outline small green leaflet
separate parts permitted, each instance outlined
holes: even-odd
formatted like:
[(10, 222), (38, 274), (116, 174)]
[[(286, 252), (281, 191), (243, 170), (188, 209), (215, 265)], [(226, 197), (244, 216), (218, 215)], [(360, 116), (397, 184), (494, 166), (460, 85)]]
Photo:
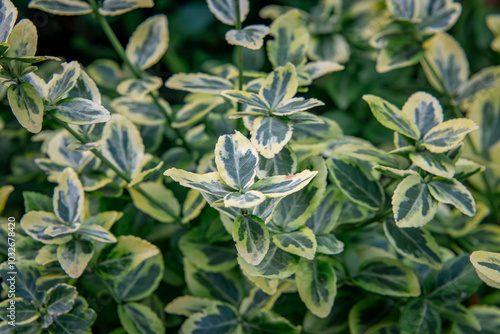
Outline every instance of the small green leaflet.
[(333, 306), (337, 291), (337, 278), (334, 270), (328, 262), (319, 259), (312, 261), (302, 259), (295, 274), (295, 279), (300, 298), (301, 298), (311, 312), (320, 318), (324, 318), (328, 316)]
[(269, 232), (264, 222), (256, 216), (251, 215), (245, 216), (241, 215), (235, 218), (232, 232), (234, 241), (235, 241), (238, 252), (245, 260), (248, 263), (255, 266), (261, 263), (269, 248), (270, 241)]

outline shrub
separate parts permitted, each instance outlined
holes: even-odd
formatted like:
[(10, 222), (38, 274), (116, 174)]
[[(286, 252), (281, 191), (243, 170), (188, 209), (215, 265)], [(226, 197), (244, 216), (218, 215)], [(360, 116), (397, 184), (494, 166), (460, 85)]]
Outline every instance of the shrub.
[[(499, 221), (500, 159), (500, 67), (490, 65), (499, 59), (469, 39), (465, 50), (453, 35), (463, 40), (476, 23), (459, 17), (481, 15), (480, 33), (493, 32), (492, 50), (499, 51), (500, 19), (495, 13), (485, 17), (486, 4), (435, 0), (322, 0), (317, 3), (290, 1), (261, 8), (247, 0), (211, 0), (178, 4), (148, 0), (30, 0), (29, 7), (55, 16), (85, 16), (85, 22), (75, 17), (65, 22), (81, 22), (103, 31), (120, 60), (97, 59), (98, 46), (86, 50), (89, 64), (57, 56), (37, 56), (38, 33), (33, 21), (21, 18), (11, 0), (0, 0), (0, 67), (2, 109), (0, 141), (3, 153), (0, 199), (2, 247), (0, 271), (3, 281), (0, 333), (17, 333), (300, 333), (471, 333), (500, 332), (500, 305), (495, 288), (500, 288), (500, 230)], [(114, 30), (117, 22), (131, 23), (146, 12), (152, 14), (135, 27), (124, 49)], [(186, 41), (193, 38), (198, 42), (194, 47)]]

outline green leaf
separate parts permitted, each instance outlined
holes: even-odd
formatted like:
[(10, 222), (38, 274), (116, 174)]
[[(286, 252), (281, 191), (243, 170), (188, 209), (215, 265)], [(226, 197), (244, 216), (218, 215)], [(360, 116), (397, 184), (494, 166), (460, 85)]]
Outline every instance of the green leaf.
[(349, 312), (349, 325), (350, 333), (357, 334), (377, 333), (381, 329), (397, 322), (398, 318), (397, 312), (397, 308), (394, 302), (390, 299), (370, 298), (361, 301), (354, 305)]
[(442, 263), (439, 246), (431, 234), (426, 230), (419, 228), (399, 228), (392, 219), (388, 219), (384, 224), (384, 231), (387, 238), (399, 254), (415, 262), (424, 264), (435, 269), (439, 269), (442, 267)]
[(280, 249), (271, 243), (265, 256), (257, 266), (253, 266), (249, 264), (240, 256), (238, 258), (238, 262), (244, 272), (251, 276), (262, 277), (269, 279), (281, 279), (286, 278), (294, 274), (297, 269), (299, 258)]
[(205, 116), (216, 108), (224, 103), (224, 99), (220, 97), (216, 96), (207, 96), (202, 99), (196, 99), (187, 103), (176, 113), (174, 122), (172, 122), (172, 127), (179, 128), (195, 124), (200, 122)]
[(455, 304), (476, 292), (481, 283), (476, 274), (474, 268), (470, 263), (468, 254), (464, 254), (447, 260), (440, 271), (434, 271), (429, 274), (426, 279), (423, 286), (423, 294), (429, 299), (445, 305)]
[(93, 256), (94, 252), (92, 243), (84, 240), (73, 239), (68, 242), (64, 244), (59, 245), (57, 249), (57, 257), (60, 264), (64, 271), (72, 278), (79, 278), (83, 273)]
[(111, 161), (116, 168), (127, 175), (132, 176), (139, 173), (144, 155), (144, 146), (141, 135), (133, 123), (121, 115), (113, 114), (110, 121), (104, 126), (102, 137), (102, 146), (101, 151), (104, 157)]
[(182, 90), (195, 93), (219, 94), (223, 91), (233, 89), (233, 86), (231, 82), (225, 79), (215, 76), (202, 73), (178, 73), (169, 78), (166, 82), (165, 86), (172, 89)]
[(409, 156), (415, 165), (432, 174), (443, 177), (448, 179), (453, 177), (455, 173), (455, 169), (453, 161), (449, 157), (444, 154), (437, 153), (433, 153), (428, 151), (424, 151), (418, 152), (411, 152)]
[(246, 333), (251, 334), (271, 334), (275, 333), (286, 334), (300, 334), (300, 326), (295, 326), (286, 319), (274, 313), (267, 311), (259, 310), (250, 313), (244, 316), (244, 321), (242, 325)]
[(316, 251), (317, 244), (315, 236), (312, 230), (305, 226), (302, 226), (299, 230), (292, 232), (278, 233), (274, 234), (272, 240), (275, 245), (286, 252), (304, 257), (310, 260), (314, 259)]
[(32, 0), (29, 4), (29, 8), (38, 9), (47, 12), (51, 14), (67, 16), (79, 15), (83, 15), (92, 13), (92, 9), (90, 5), (86, 2), (78, 0)]
[(256, 25), (252, 25), (246, 26), (243, 30), (232, 29), (227, 32), (225, 36), (227, 42), (232, 45), (237, 45), (245, 47), (252, 50), (258, 50), (263, 46), (264, 38), (270, 32), (269, 27), (264, 25), (258, 24)]
[(318, 171), (318, 173), (308, 185), (299, 191), (289, 195), (282, 199), (277, 205), (273, 215), (275, 224), (283, 228), (284, 231), (289, 232), (293, 231), (305, 224), (307, 219), (313, 214), (319, 205), (326, 186), (327, 168), (324, 159), (320, 157), (309, 157), (300, 163), (299, 167), (300, 171), (305, 169)]
[(416, 299), (405, 305), (401, 310), (401, 316), (399, 320), (399, 327), (402, 334), (441, 334), (441, 318), (439, 313), (428, 304), (425, 300)]
[(491, 252), (481, 251), (474, 251), (470, 256), (470, 260), (475, 269), (477, 274), (480, 279), (488, 285), (496, 288), (500, 288), (500, 254)]
[(160, 334), (165, 333), (164, 325), (156, 313), (147, 306), (139, 303), (126, 303), (128, 304), (118, 305), (118, 314), (120, 321), (127, 333), (134, 334)]
[(454, 305), (453, 304), (449, 305), (445, 305), (433, 303), (432, 305), (434, 309), (438, 311), (441, 316), (455, 323), (463, 324), (471, 327), (477, 330), (481, 330), (481, 325), (475, 315), (467, 308), (461, 304), (458, 303)]
[[(161, 222), (167, 223), (174, 222), (180, 213), (180, 205), (177, 200), (172, 191), (166, 188), (162, 183), (152, 182), (143, 182), (135, 187), (129, 187), (128, 190), (132, 198), (134, 205), (140, 210)], [(159, 206), (155, 203), (151, 201), (136, 189), (137, 187), (161, 204), (161, 206)], [(168, 209), (169, 213), (165, 209)]]
[(22, 82), (23, 83), (10, 85), (7, 92), (8, 101), (13, 113), (20, 124), (29, 131), (33, 133), (37, 133), (41, 131), (43, 116), (43, 112), (44, 108), (42, 99), (32, 85)]
[(111, 118), (109, 111), (100, 105), (90, 100), (79, 98), (68, 98), (60, 101), (55, 107), (54, 116), (63, 121), (70, 124), (76, 124), (80, 125), (85, 124), (103, 123), (109, 121)]
[(81, 68), (77, 61), (71, 61), (73, 62), (60, 64), (63, 69), (62, 73), (57, 73), (53, 75), (51, 80), (47, 84), (47, 100), (52, 103), (56, 102), (63, 97), (70, 91), (71, 91), (76, 84), (81, 72)]
[(400, 182), (396, 189), (392, 198), (392, 203), (395, 221), (398, 227), (421, 227), (428, 223), (435, 215), (437, 211), (437, 203), (432, 196), (427, 186), (420, 177), (419, 175), (410, 175)]
[(169, 35), (167, 17), (161, 13), (150, 17), (141, 23), (136, 29), (130, 38), (125, 51), (127, 57), (133, 65), (140, 69), (144, 70), (156, 64), (161, 58), (167, 50), (169, 41)]
[(402, 107), (402, 111), (412, 122), (416, 124), (420, 131), (421, 135), (424, 135), (433, 127), (443, 122), (444, 115), (442, 107), (437, 99), (433, 96), (425, 92), (417, 92), (410, 96), (410, 97)]
[(81, 182), (78, 178), (78, 176), (72, 168), (66, 168), (58, 179), (58, 186), (54, 188), (53, 205), (55, 214), (62, 223), (69, 223), (72, 227), (79, 223), (83, 220), (84, 202), (84, 193)]
[(471, 217), (475, 215), (476, 211), (476, 203), (469, 190), (460, 182), (454, 179), (449, 180), (445, 179), (433, 178), (428, 184), (429, 190), (433, 197), (440, 202), (453, 205), (463, 213)]
[(433, 128), (424, 136), (422, 145), (430, 151), (436, 153), (440, 153), (448, 151), (459, 145), (467, 134), (472, 131), (477, 129), (478, 127), (472, 120), (464, 118), (454, 119), (441, 123)]
[[(468, 81), (469, 75), (469, 64), (464, 51), (458, 42), (451, 36), (445, 33), (438, 33), (423, 43), (423, 47), (425, 51), (425, 61), (422, 61), (422, 66), (429, 81), (434, 88), (441, 93), (446, 93), (453, 94), (464, 84)], [(438, 74), (436, 78), (434, 73)]]
[[(9, 320), (10, 310), (8, 309), (14, 302), (15, 308), (15, 324), (19, 326), (25, 325), (33, 322), (40, 317), (39, 313), (33, 304), (22, 298), (14, 298), (10, 299), (6, 299), (0, 303), (0, 318), (5, 320)], [(4, 332), (1, 329), (0, 327), (0, 332)]]
[[(211, 12), (216, 16), (218, 20), (228, 25), (236, 25), (236, 3), (232, 0), (207, 0), (208, 6)], [(244, 21), (249, 11), (249, 0), (238, 0), (239, 4), (240, 18), (240, 22)]]
[(78, 294), (75, 287), (65, 284), (57, 284), (57, 285), (48, 290), (45, 299), (45, 305), (48, 313), (53, 316), (58, 316), (64, 313), (66, 313), (74, 306), (76, 298)]
[(354, 202), (372, 209), (379, 209), (384, 201), (385, 195), (381, 186), (376, 180), (355, 163), (346, 157), (342, 156), (328, 159), (327, 164), (330, 174), (344, 194)]
[(420, 13), (420, 2), (413, 0), (386, 0), (387, 8), (396, 19), (399, 20), (418, 21), (418, 17)]
[(482, 333), (492, 334), (497, 333), (500, 329), (500, 308), (490, 305), (475, 305), (470, 308), (472, 313), (477, 319), (477, 320), (481, 326), (480, 329), (474, 328), (474, 326), (463, 324), (455, 323), (452, 330), (452, 334), (484, 334)]
[(310, 181), (315, 177), (318, 172), (316, 171), (305, 170), (301, 172), (293, 175), (281, 175), (268, 177), (260, 180), (254, 183), (249, 189), (252, 190), (256, 190), (262, 193), (267, 197), (273, 198), (286, 196), (302, 189), (309, 184)]
[(150, 295), (158, 286), (163, 275), (164, 265), (160, 251), (156, 246), (144, 240), (134, 236), (119, 236), (117, 244), (110, 244), (103, 248), (96, 258), (97, 275), (101, 278), (108, 281), (118, 299), (124, 301), (134, 301), (143, 299)]
[(239, 325), (238, 317), (238, 313), (232, 306), (225, 304), (217, 304), (209, 307), (202, 311), (203, 312), (196, 313), (189, 317), (183, 324), (180, 330), (182, 333), (189, 334), (227, 333), (235, 333)]
[(191, 231), (182, 236), (179, 241), (179, 248), (185, 257), (187, 259), (195, 263), (198, 268), (208, 272), (218, 272), (232, 269), (237, 265), (236, 258), (236, 251), (233, 245), (226, 243), (210, 243), (205, 238), (201, 239), (198, 235), (194, 233), (196, 231), (192, 230)]
[[(114, 99), (110, 104), (113, 109), (135, 123), (141, 125), (157, 125), (165, 123), (165, 116), (159, 107), (154, 103), (153, 98), (148, 96), (139, 100), (137, 100), (128, 96), (123, 96)], [(162, 99), (159, 99), (160, 103), (164, 110), (171, 114), (171, 109), (169, 104)]]
[(337, 293), (337, 280), (335, 272), (331, 265), (327, 262), (321, 260), (309, 261), (302, 259), (299, 264), (295, 277), (297, 287), (300, 297), (310, 311), (317, 316), (321, 318), (327, 317), (330, 313), (333, 306), (335, 297)]
[(408, 36), (394, 36), (388, 40), (388, 45), (378, 53), (376, 68), (378, 73), (384, 73), (392, 70), (417, 64), (424, 58), (424, 51), (419, 43), (408, 39)]
[(196, 296), (185, 295), (176, 298), (172, 301), (166, 305), (165, 310), (166, 313), (182, 315), (189, 317), (193, 314), (203, 311), (206, 307), (220, 303), (220, 302), (212, 299), (196, 297)]
[(257, 265), (262, 262), (269, 248), (270, 240), (268, 230), (264, 222), (256, 216), (251, 215), (245, 216), (240, 215), (235, 219), (233, 227), (233, 240), (235, 241), (238, 252), (246, 262), (252, 265)]
[(99, 13), (104, 16), (115, 16), (120, 15), (133, 10), (137, 8), (150, 8), (154, 6), (153, 0), (104, 0), (101, 7), (99, 9)]
[(412, 269), (406, 266), (399, 260), (388, 258), (373, 258), (366, 261), (361, 265), (358, 273), (353, 279), (354, 283), (365, 290), (375, 293), (383, 295), (399, 297), (415, 297), (421, 295), (420, 287), (418, 279)]
[[(342, 205), (338, 205), (340, 204), (336, 195), (336, 191), (335, 187), (331, 186), (326, 189), (326, 190), (318, 207), (308, 219), (305, 224), (314, 231), (313, 232), (317, 235), (325, 233), (329, 233), (334, 227), (339, 217)], [(319, 246), (319, 240), (318, 243)]]
[(329, 255), (335, 255), (343, 252), (344, 248), (344, 243), (332, 235), (330, 234), (320, 234), (316, 235), (317, 245), (317, 253)]
[(18, 298), (22, 298), (28, 301), (35, 301), (41, 303), (44, 295), (44, 292), (38, 290), (36, 283), (40, 276), (40, 268), (34, 261), (25, 260), (15, 263), (14, 268), (5, 260), (0, 266), (0, 273), (4, 282), (8, 282), (12, 275), (11, 273), (13, 269), (16, 273), (15, 277), (16, 287), (15, 293)]
[(16, 21), (18, 15), (18, 11), (11, 1), (2, 1), (0, 5), (0, 16), (3, 18), (0, 22), (0, 43), (4, 43), (7, 42), (9, 35), (10, 35)]
[(23, 193), (25, 212), (34, 211), (40, 211), (53, 212), (52, 198), (44, 194), (35, 192), (28, 191), (24, 191)]
[(227, 185), (235, 189), (240, 190), (246, 189), (253, 181), (259, 161), (257, 152), (248, 139), (237, 131), (231, 135), (226, 135), (219, 137), (215, 150), (215, 162), (220, 175)]
[(164, 172), (164, 175), (169, 176), (175, 181), (179, 183), (180, 185), (218, 196), (224, 196), (230, 193), (235, 191), (225, 184), (222, 180), (219, 173), (215, 172), (204, 174), (198, 174), (185, 171), (180, 169), (175, 168), (171, 168)]
[(72, 239), (71, 233), (77, 230), (79, 226), (72, 228), (62, 224), (54, 214), (41, 211), (30, 211), (23, 216), (20, 222), (21, 226), (26, 233), (35, 240), (47, 244), (62, 244), (67, 242)]
[(372, 112), (379, 122), (386, 127), (406, 136), (415, 139), (419, 139), (421, 134), (417, 125), (395, 106), (382, 98), (372, 95), (364, 95), (363, 98), (369, 105)]
[(297, 167), (297, 158), (294, 152), (286, 146), (276, 155), (270, 159), (265, 158), (260, 155), (256, 174), (259, 179), (271, 176), (280, 175), (286, 175), (295, 174)]
[(8, 44), (4, 43), (0, 43), (0, 56), (4, 54), (8, 51), (9, 47)]
[(251, 133), (251, 142), (260, 154), (266, 158), (270, 159), (280, 152), (292, 137), (293, 129), (290, 121), (276, 117), (257, 117), (253, 122)]

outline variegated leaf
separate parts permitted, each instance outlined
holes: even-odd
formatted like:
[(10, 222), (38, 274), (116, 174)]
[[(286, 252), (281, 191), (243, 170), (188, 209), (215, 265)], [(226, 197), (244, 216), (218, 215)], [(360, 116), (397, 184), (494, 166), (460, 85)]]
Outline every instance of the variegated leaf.
[(4, 0), (0, 2), (0, 43), (4, 43), (7, 42), (9, 36), (13, 28), (17, 18), (18, 12), (16, 8), (10, 0)]
[(486, 16), (486, 23), (488, 27), (496, 37), (493, 40), (490, 45), (491, 49), (497, 52), (500, 52), (500, 15), (496, 14), (490, 14)]
[[(236, 25), (236, 4), (234, 0), (207, 0), (208, 6), (211, 12), (222, 22), (228, 25)], [(249, 11), (249, 0), (237, 0), (239, 3), (239, 10), (240, 22), (244, 21)]]
[[(96, 84), (93, 80), (82, 67), (80, 64), (80, 75), (77, 80), (75, 85), (68, 93), (68, 97), (77, 97), (86, 99), (91, 101), (97, 104), (101, 105), (101, 95), (98, 88)], [(37, 76), (33, 74), (30, 80), (32, 82), (37, 82), (37, 85), (42, 87), (36, 89), (40, 92), (46, 90), (46, 84), (42, 79)], [(45, 92), (44, 94), (39, 94), (44, 97), (46, 94)]]
[(465, 179), (477, 173), (484, 172), (485, 168), (485, 166), (464, 158), (459, 158), (455, 166), (455, 175), (454, 177), (459, 180), (461, 179)]
[(417, 25), (417, 29), (426, 34), (430, 34), (442, 32), (449, 30), (457, 21), (462, 11), (462, 7), (460, 3), (456, 2), (452, 2), (443, 7), (436, 11), (431, 15), (422, 19)]
[(127, 175), (132, 176), (139, 173), (144, 154), (144, 146), (141, 135), (133, 123), (121, 115), (113, 114), (110, 121), (104, 126), (102, 137), (102, 146), (101, 151), (104, 156), (113, 163), (114, 166)]
[(395, 18), (401, 20), (407, 20), (411, 22), (417, 21), (418, 23), (418, 18), (420, 10), (420, 1), (416, 0), (387, 0), (386, 3), (388, 9)]
[(103, 123), (109, 121), (111, 118), (109, 111), (99, 104), (87, 99), (77, 97), (75, 98), (67, 98), (59, 101), (55, 107), (54, 116), (63, 121), (70, 124), (76, 124), (80, 125), (85, 124)]
[(234, 207), (238, 208), (243, 209), (251, 208), (256, 206), (263, 202), (266, 198), (264, 194), (263, 194), (258, 191), (248, 191), (242, 194), (238, 192), (234, 192), (227, 194), (224, 198), (224, 203), (225, 207)]
[[(312, 61), (307, 63), (302, 67), (298, 71), (299, 77), (305, 75), (312, 80), (319, 78), (330, 73), (339, 71), (344, 69), (344, 66), (334, 61)], [(303, 84), (298, 84), (301, 85)]]
[(472, 120), (464, 118), (454, 119), (441, 123), (433, 128), (424, 136), (422, 145), (430, 151), (436, 153), (440, 153), (448, 151), (459, 145), (467, 134), (472, 131), (477, 129), (478, 127)]
[(433, 178), (428, 184), (429, 190), (433, 197), (440, 202), (450, 204), (454, 206), (463, 213), (469, 216), (473, 216), (476, 212), (476, 206), (475, 201), (470, 192), (462, 183), (454, 179), (445, 179)]
[[(451, 94), (455, 93), (463, 84), (467, 82), (469, 75), (469, 64), (462, 48), (458, 42), (452, 37), (445, 33), (439, 33), (423, 43), (423, 47), (425, 50), (425, 57), (426, 61), (422, 61), (422, 66), (431, 85), (441, 93), (447, 92)], [(434, 73), (439, 77), (437, 79)]]
[(159, 317), (151, 308), (146, 305), (137, 303), (118, 304), (118, 314), (120, 322), (127, 333), (136, 334), (144, 333), (157, 334), (165, 333), (165, 327)]
[(416, 124), (419, 129), (422, 136), (426, 134), (433, 127), (443, 122), (444, 115), (442, 107), (437, 99), (433, 96), (424, 92), (417, 92), (410, 96), (410, 97), (403, 106), (402, 111), (412, 122)]
[(242, 325), (244, 329), (244, 333), (253, 334), (260, 334), (268, 331), (271, 333), (298, 334), (302, 331), (300, 325), (297, 326), (292, 324), (289, 320), (270, 311), (260, 310), (256, 310), (245, 315), (245, 319)]
[(309, 99), (305, 99), (301, 97), (297, 98), (293, 98), (283, 103), (278, 107), (274, 110), (272, 112), (274, 115), (281, 116), (291, 115), (296, 113), (310, 109), (315, 107), (324, 105), (323, 102), (313, 98)]
[(169, 78), (166, 82), (165, 86), (172, 89), (182, 90), (196, 93), (219, 94), (223, 91), (233, 89), (233, 85), (229, 80), (225, 79), (215, 76), (202, 73), (178, 73)]
[(434, 238), (427, 230), (419, 228), (399, 228), (392, 219), (388, 219), (384, 224), (384, 231), (387, 238), (399, 254), (415, 262), (424, 264), (435, 269), (439, 269), (442, 267), (442, 263), (439, 246)]
[(278, 175), (288, 175), (296, 173), (297, 163), (297, 158), (292, 150), (286, 146), (280, 151), (280, 152), (271, 159), (267, 159), (263, 157), (259, 157), (259, 163), (256, 174), (258, 178), (262, 179), (266, 177)]
[(200, 214), (202, 210), (206, 203), (205, 199), (203, 197), (199, 191), (194, 189), (190, 189), (183, 204), (182, 209), (182, 220), (184, 224), (195, 218)]
[(62, 173), (58, 179), (58, 186), (54, 187), (53, 205), (55, 213), (61, 222), (69, 224), (72, 226), (83, 221), (84, 205), (84, 192), (80, 181), (77, 175), (72, 168), (66, 168)]
[(286, 102), (294, 97), (297, 91), (298, 85), (295, 68), (290, 62), (285, 65), (277, 68), (266, 77), (259, 91), (260, 97), (265, 101), (266, 101), (272, 111), (273, 111), (284, 102)]
[(305, 258), (309, 260), (313, 260), (315, 256), (317, 244), (315, 236), (313, 232), (310, 228), (304, 226), (295, 231), (291, 232), (279, 233), (274, 234), (272, 240), (275, 245), (279, 248), (289, 253), (297, 255)]
[(293, 133), (293, 128), (290, 122), (283, 119), (283, 120), (277, 117), (258, 117), (254, 120), (251, 132), (251, 142), (260, 154), (266, 158), (270, 159), (280, 152), (282, 148), (286, 145), (291, 138)]
[(401, 308), (401, 316), (399, 320), (399, 328), (401, 334), (438, 334), (442, 333), (441, 316), (435, 308), (426, 300), (414, 299)]
[[(340, 213), (342, 205), (338, 199), (336, 195), (337, 190), (334, 186), (330, 186), (326, 190), (318, 207), (311, 216), (306, 222), (306, 226), (312, 229), (317, 236), (331, 232), (338, 220)], [(319, 247), (319, 240), (318, 245)]]
[(297, 271), (295, 275), (295, 279), (299, 295), (301, 299), (306, 305), (309, 310), (315, 315), (321, 318), (325, 318), (330, 314), (337, 292), (337, 278), (334, 270), (329, 262), (319, 259), (312, 261), (301, 259)]
[(444, 154), (437, 153), (433, 153), (428, 151), (418, 151), (410, 153), (410, 157), (414, 164), (426, 171), (435, 175), (443, 177), (448, 179), (453, 177), (455, 173), (455, 169), (453, 161), (449, 157)]
[(94, 253), (92, 243), (88, 241), (82, 240), (74, 239), (66, 243), (58, 246), (57, 252), (57, 256), (58, 260), (61, 265), (62, 269), (72, 278), (78, 278), (80, 277), (90, 261)]
[[(35, 322), (41, 316), (33, 303), (23, 298), (17, 297), (8, 299), (3, 300), (0, 304), (0, 317), (3, 319), (9, 319), (10, 312), (9, 307), (11, 305), (15, 305), (16, 312), (16, 316), (15, 325), (16, 325), (22, 328), (27, 328), (20, 326), (25, 325)], [(8, 322), (4, 320), (3, 325), (0, 329), (3, 330), (9, 326), (13, 325), (6, 323)]]
[(380, 328), (386, 324), (388, 325), (396, 323), (397, 316), (395, 313), (396, 304), (392, 299), (379, 297), (374, 299), (373, 297), (364, 299), (358, 302), (350, 309), (348, 319), (348, 325), (352, 333), (358, 334), (374, 332), (375, 333), (379, 330), (385, 330)]
[(117, 241), (114, 235), (107, 230), (103, 227), (99, 225), (91, 224), (84, 224), (78, 229), (77, 233), (89, 239), (105, 243), (113, 243)]
[[(61, 166), (70, 166), (78, 173), (82, 171), (93, 159), (93, 153), (86, 151), (74, 151), (67, 148), (74, 143), (78, 143), (72, 135), (65, 131), (61, 131), (51, 138), (48, 144), (47, 155), (49, 156), (50, 160)], [(58, 171), (57, 169), (53, 171)]]
[(23, 194), (24, 201), (24, 205), (26, 213), (30, 211), (40, 211), (53, 212), (52, 198), (46, 195), (35, 192), (25, 191), (21, 194)]
[(380, 208), (385, 199), (385, 195), (381, 186), (377, 180), (367, 173), (358, 165), (345, 156), (339, 156), (337, 157), (328, 159), (327, 164), (330, 174), (334, 179), (337, 186), (341, 189), (344, 194), (354, 202), (372, 209), (376, 209)]
[[(51, 213), (40, 211), (30, 211), (23, 216), (20, 222), (21, 226), (26, 233), (27, 234), (34, 239), (45, 244), (62, 244), (69, 241), (73, 238), (70, 233), (78, 228), (73, 229), (73, 230), (65, 225), (63, 225), (55, 215)], [(56, 235), (56, 236), (48, 234), (49, 229), (52, 230), (56, 229), (59, 230), (63, 230), (67, 233)]]
[(372, 95), (364, 95), (363, 98), (369, 105), (372, 112), (379, 122), (386, 127), (414, 139), (419, 139), (421, 135), (417, 125), (411, 121), (408, 117), (395, 106), (382, 98)]
[[(156, 199), (161, 205), (161, 207), (150, 201), (134, 187), (129, 187), (128, 190), (132, 198), (134, 205), (140, 210), (161, 222), (167, 223), (175, 221), (180, 212), (180, 206), (172, 191), (166, 188), (163, 184), (154, 182), (143, 182), (136, 186), (137, 187), (150, 196)], [(168, 213), (162, 208), (167, 208), (170, 213)]]
[(479, 94), (477, 93), (483, 92), (487, 94), (486, 92), (492, 93), (493, 88), (497, 88), (500, 84), (500, 66), (490, 66), (479, 71), (471, 76), (470, 80), (460, 86), (456, 93), (455, 101), (459, 102), (468, 107), (468, 109), (472, 110), (472, 106), (468, 105), (471, 101), (475, 101)]
[(224, 135), (219, 137), (215, 150), (215, 161), (219, 174), (226, 184), (235, 189), (240, 190), (246, 189), (251, 185), (256, 174), (256, 169), (259, 163), (258, 153), (247, 138), (237, 131), (231, 135)]
[(224, 183), (218, 172), (214, 172), (205, 174), (198, 174), (190, 172), (175, 168), (171, 168), (165, 171), (164, 175), (169, 176), (175, 181), (182, 185), (182, 186), (187, 187), (211, 194), (222, 197), (235, 190), (232, 189)]
[(61, 64), (63, 69), (62, 73), (58, 73), (54, 74), (51, 80), (47, 84), (47, 97), (46, 97), (49, 102), (54, 103), (65, 96), (76, 84), (79, 76), (81, 68), (77, 61), (73, 61), (69, 63), (65, 63)]
[(262, 277), (269, 279), (281, 279), (289, 277), (296, 272), (300, 258), (284, 251), (275, 246), (274, 243), (270, 243), (268, 251), (260, 263), (256, 266), (250, 265), (240, 255), (238, 258), (238, 262), (242, 270), (251, 276)]
[(491, 252), (481, 251), (474, 251), (470, 256), (470, 260), (476, 271), (480, 279), (488, 285), (495, 288), (500, 289), (500, 254)]
[(260, 180), (254, 183), (249, 189), (252, 190), (256, 190), (262, 193), (267, 197), (273, 198), (286, 196), (300, 190), (306, 186), (318, 172), (316, 171), (305, 170), (301, 172), (293, 175), (281, 175), (268, 177)]
[(305, 23), (299, 10), (293, 9), (288, 11), (274, 20), (270, 27), (270, 33), (274, 40), (268, 41), (267, 45), (268, 57), (274, 68), (291, 63), (298, 68), (305, 64), (307, 60), (306, 53), (308, 49), (310, 36)]
[(204, 332), (211, 333), (236, 333), (241, 332), (238, 315), (237, 311), (231, 305), (224, 303), (212, 305), (201, 312), (198, 312), (189, 317), (181, 326), (180, 332), (187, 334), (195, 334)]
[(32, 85), (22, 82), (23, 83), (10, 85), (7, 92), (8, 101), (13, 113), (21, 125), (29, 131), (33, 133), (37, 133), (41, 131), (42, 126), (44, 106), (42, 99)]
[(32, 0), (29, 4), (29, 8), (37, 9), (53, 14), (66, 16), (83, 15), (92, 13), (92, 9), (89, 3), (79, 0)]
[(316, 235), (317, 245), (317, 253), (329, 255), (334, 255), (342, 253), (344, 250), (344, 243), (332, 235), (330, 234), (320, 234)]
[(154, 6), (154, 0), (104, 0), (99, 10), (99, 14), (106, 16), (115, 16), (123, 14), (137, 8), (150, 8)]
[[(37, 43), (38, 39), (37, 30), (34, 24), (30, 20), (26, 19), (22, 19), (17, 23), (9, 34), (7, 44), (10, 46), (5, 56), (14, 58), (23, 57), (34, 57), (37, 49)], [(22, 66), (18, 69), (20, 74), (24, 65), (21, 63), (13, 66)], [(9, 25), (9, 17), (7, 17), (7, 25)], [(10, 12), (13, 14), (17, 14), (17, 10), (16, 12)], [(10, 11), (8, 7), (3, 7)]]
[(254, 266), (258, 265), (261, 263), (269, 249), (270, 241), (269, 232), (264, 221), (262, 221), (258, 216), (248, 215), (245, 216), (241, 215), (235, 218), (232, 233), (239, 255), (248, 263)]
[(147, 19), (138, 26), (130, 38), (125, 51), (128, 58), (133, 65), (143, 70), (155, 65), (161, 58), (167, 50), (169, 42), (169, 35), (167, 17), (164, 15), (160, 14), (151, 17)]
[(212, 299), (196, 297), (196, 296), (185, 295), (176, 298), (167, 304), (165, 308), (165, 312), (171, 314), (183, 315), (188, 317), (193, 314), (202, 311), (206, 308), (212, 305), (219, 303), (218, 301)]
[(397, 179), (403, 179), (410, 175), (418, 175), (417, 171), (411, 170), (404, 170), (383, 166), (374, 166), (373, 169), (378, 172), (379, 172), (384, 175), (387, 176)]
[(426, 184), (422, 180), (419, 175), (410, 175), (400, 182), (393, 195), (392, 200), (393, 211), (395, 220), (398, 227), (421, 227), (428, 223), (435, 215), (437, 211), (437, 203), (431, 195)]
[(243, 30), (232, 29), (227, 32), (225, 36), (227, 42), (232, 45), (237, 45), (245, 47), (252, 50), (258, 50), (263, 46), (264, 38), (270, 32), (269, 27), (264, 25), (258, 24), (256, 25), (252, 25), (246, 26)]
[(119, 94), (128, 96), (130, 98), (136, 100), (142, 100), (149, 93), (158, 90), (162, 85), (162, 78), (152, 76), (148, 77), (139, 79), (128, 79), (121, 82), (116, 89)]
[(186, 104), (176, 113), (174, 122), (172, 122), (172, 127), (176, 128), (180, 128), (186, 126), (195, 124), (202, 120), (206, 115), (215, 109), (215, 108), (224, 103), (224, 101), (221, 97), (217, 97), (207, 96), (206, 98), (200, 99), (195, 100)]
[(267, 115), (270, 108), (267, 102), (259, 95), (255, 93), (243, 91), (235, 90), (222, 91), (221, 95), (236, 102), (248, 105), (251, 109), (252, 112), (257, 112), (262, 114)]
[[(136, 100), (126, 96), (114, 98), (110, 105), (113, 109), (135, 123), (141, 125), (157, 125), (165, 123), (165, 116), (158, 106), (156, 105), (151, 97), (147, 97), (141, 100)], [(171, 113), (170, 105), (162, 99), (159, 100), (164, 110), (167, 110), (168, 113)]]
[(53, 316), (57, 316), (68, 312), (74, 305), (78, 294), (75, 287), (65, 284), (58, 284), (48, 290), (44, 300), (48, 313)]
[(355, 277), (353, 277), (353, 282), (358, 286), (365, 290), (375, 293), (388, 296), (405, 297), (416, 297), (420, 295), (421, 291), (419, 281), (417, 277), (411, 268), (404, 265), (401, 261), (394, 259), (380, 257), (382, 258), (373, 258), (366, 261), (360, 266), (359, 271)]
[(424, 51), (420, 44), (408, 39), (406, 36), (399, 36), (397, 37), (391, 38), (389, 44), (379, 52), (377, 59), (376, 69), (378, 73), (385, 73), (392, 70), (417, 64), (424, 56)]

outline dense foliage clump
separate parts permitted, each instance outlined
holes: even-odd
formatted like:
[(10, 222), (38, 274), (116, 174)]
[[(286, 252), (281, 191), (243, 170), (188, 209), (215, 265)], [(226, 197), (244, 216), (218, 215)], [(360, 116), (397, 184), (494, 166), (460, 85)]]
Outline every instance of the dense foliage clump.
[[(27, 4), (0, 0), (0, 147), (2, 154), (0, 185), (0, 228), (2, 293), (0, 333), (360, 333), (500, 333), (500, 178), (500, 67), (496, 65), (500, 48), (500, 14), (491, 14), (489, 1), (461, 2), (450, 0), (355, 0), (284, 1), (270, 5), (248, 0), (214, 0), (185, 2), (142, 0), (32, 0)], [(66, 22), (86, 32), (79, 36), (71, 25), (56, 31), (69, 39), (51, 45), (47, 42), (47, 22)], [(482, 37), (476, 40), (469, 35), (476, 30)]]

